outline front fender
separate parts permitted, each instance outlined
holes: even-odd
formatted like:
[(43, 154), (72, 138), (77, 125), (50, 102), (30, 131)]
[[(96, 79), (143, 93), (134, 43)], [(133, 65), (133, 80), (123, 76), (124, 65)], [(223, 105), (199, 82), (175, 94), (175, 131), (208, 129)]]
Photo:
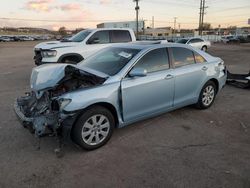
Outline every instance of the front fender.
[(118, 83), (106, 84), (92, 88), (79, 90), (66, 94), (65, 94), (60, 97), (64, 98), (71, 99), (71, 101), (64, 109), (65, 112), (70, 112), (75, 111), (82, 110), (86, 108), (91, 105), (98, 103), (108, 103), (112, 105), (116, 108), (117, 112), (117, 114), (120, 114), (119, 108), (120, 109), (119, 105), (120, 91), (119, 93), (120, 86), (120, 82), (116, 82)]

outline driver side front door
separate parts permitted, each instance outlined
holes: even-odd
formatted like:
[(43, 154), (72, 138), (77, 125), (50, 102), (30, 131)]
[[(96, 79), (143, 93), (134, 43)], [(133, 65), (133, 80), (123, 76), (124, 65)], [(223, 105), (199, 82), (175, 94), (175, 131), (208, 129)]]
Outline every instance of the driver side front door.
[(140, 59), (133, 68), (142, 68), (147, 71), (147, 75), (142, 77), (130, 77), (128, 76), (123, 79), (121, 83), (122, 99), (123, 117), (125, 122), (133, 121), (141, 118), (145, 116), (149, 116), (153, 114), (165, 111), (173, 106), (174, 92), (174, 80), (173, 71), (170, 67), (168, 55), (166, 48), (159, 48), (161, 49), (156, 49), (149, 52)]

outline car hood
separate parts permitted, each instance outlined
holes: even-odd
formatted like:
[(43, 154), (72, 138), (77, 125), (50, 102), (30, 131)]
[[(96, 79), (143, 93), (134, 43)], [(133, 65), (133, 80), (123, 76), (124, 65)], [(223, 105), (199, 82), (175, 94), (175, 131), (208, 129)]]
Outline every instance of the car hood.
[(76, 65), (64, 64), (45, 64), (40, 66), (33, 68), (30, 80), (30, 83), (31, 89), (37, 93), (39, 91), (46, 90), (50, 88), (54, 88), (65, 76), (66, 75), (68, 70), (80, 71), (86, 74), (90, 74), (101, 78), (106, 78), (109, 76), (105, 74), (94, 70), (85, 68), (81, 68)]
[(60, 48), (71, 47), (77, 46), (80, 43), (76, 42), (69, 42), (53, 41), (48, 41), (50, 42), (45, 42), (37, 44), (35, 47), (35, 49), (39, 49), (48, 50)]

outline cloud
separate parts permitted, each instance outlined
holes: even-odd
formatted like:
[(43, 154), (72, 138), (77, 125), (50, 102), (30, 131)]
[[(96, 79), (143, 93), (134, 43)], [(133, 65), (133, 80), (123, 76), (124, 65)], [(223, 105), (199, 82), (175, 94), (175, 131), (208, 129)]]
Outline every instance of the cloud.
[(100, 4), (106, 4), (104, 5), (108, 4), (111, 4), (112, 2), (112, 0), (100, 0)]
[(49, 12), (52, 8), (53, 10), (53, 7), (49, 5), (55, 0), (30, 0), (32, 1), (28, 1), (25, 6), (25, 9), (32, 10), (39, 12)]
[(80, 4), (76, 3), (68, 3), (70, 4), (65, 4), (57, 7), (63, 11), (70, 11), (81, 10), (82, 8)]
[(56, 10), (67, 11), (71, 11), (82, 10), (82, 8), (81, 4), (77, 3), (59, 4), (57, 5), (55, 2), (55, 0), (31, 0), (26, 3), (24, 8), (28, 10), (30, 10), (38, 12), (50, 12), (52, 10)]

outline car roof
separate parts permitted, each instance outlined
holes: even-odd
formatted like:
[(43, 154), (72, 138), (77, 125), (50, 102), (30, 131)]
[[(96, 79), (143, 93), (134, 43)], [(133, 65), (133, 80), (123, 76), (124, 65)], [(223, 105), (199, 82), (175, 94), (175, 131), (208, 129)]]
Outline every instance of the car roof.
[(93, 31), (97, 31), (110, 30), (121, 30), (130, 31), (134, 31), (132, 29), (128, 28), (95, 28), (93, 29), (89, 28), (91, 29), (87, 29), (85, 30)]
[(149, 49), (169, 47), (182, 47), (190, 49), (193, 49), (190, 45), (177, 43), (166, 43), (162, 44), (152, 43), (144, 41), (145, 42), (134, 42), (119, 44), (115, 44), (110, 47), (120, 48), (118, 47), (123, 48), (127, 48), (143, 50)]

